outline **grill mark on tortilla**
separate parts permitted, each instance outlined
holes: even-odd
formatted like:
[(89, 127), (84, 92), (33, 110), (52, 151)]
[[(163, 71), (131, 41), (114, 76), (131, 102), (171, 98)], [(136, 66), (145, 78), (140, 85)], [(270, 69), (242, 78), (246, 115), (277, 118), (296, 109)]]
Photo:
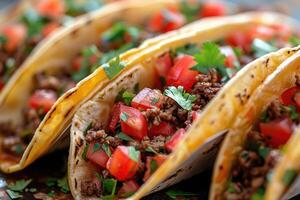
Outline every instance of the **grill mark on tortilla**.
[(219, 141), (216, 142), (212, 144), (211, 148), (210, 148), (202, 153), (202, 155), (206, 155), (210, 153), (214, 150), (218, 148), (222, 142), (225, 136), (225, 134), (224, 134)]
[(250, 76), (253, 80), (255, 76), (254, 75), (254, 74), (251, 74)]
[(221, 112), (225, 105), (225, 103), (222, 103), (219, 107), (219, 112)]
[(79, 161), (80, 160), (76, 160), (75, 165), (76, 167), (78, 165)]
[(83, 145), (83, 140), (84, 139), (80, 138), (77, 145), (80, 147)]
[(56, 111), (57, 107), (56, 105), (50, 112), (49, 115), (49, 117), (46, 121), (49, 119), (51, 119), (53, 113)]
[(215, 120), (211, 120), (210, 123), (212, 126), (215, 122)]
[(75, 149), (73, 157), (74, 155), (74, 159), (76, 159), (79, 149), (79, 146), (77, 145), (76, 144)]
[(85, 25), (88, 25), (92, 23), (93, 21), (93, 19), (91, 15), (89, 14), (86, 15), (86, 20)]
[(236, 99), (237, 97), (238, 99), (239, 100), (241, 104), (243, 104), (243, 100), (241, 94), (239, 93), (235, 95)]
[(71, 36), (72, 37), (76, 37), (76, 36), (79, 31), (79, 29), (74, 29), (73, 31), (72, 29)]
[(165, 183), (171, 179), (176, 178), (177, 175), (178, 177), (178, 174), (182, 172), (184, 169), (180, 168), (182, 169), (179, 169), (172, 175), (163, 181), (162, 183)]
[(270, 58), (267, 58), (265, 67), (267, 68), (270, 60)]
[(75, 189), (77, 189), (78, 183), (77, 184), (77, 180), (78, 179), (74, 178), (75, 185)]

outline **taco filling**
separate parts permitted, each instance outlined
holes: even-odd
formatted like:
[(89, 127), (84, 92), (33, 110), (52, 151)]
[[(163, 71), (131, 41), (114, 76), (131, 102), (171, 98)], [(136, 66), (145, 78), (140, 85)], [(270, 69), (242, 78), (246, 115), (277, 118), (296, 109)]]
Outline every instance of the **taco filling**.
[[(247, 134), (247, 144), (246, 142), (244, 149), (239, 155), (235, 164), (234, 164), (229, 184), (225, 193), (225, 199), (235, 200), (242, 199), (263, 199), (267, 185), (272, 175), (272, 170), (279, 160), (285, 145), (291, 136), (294, 128), (298, 125), (300, 120), (299, 113), (300, 103), (299, 99), (300, 85), (300, 80), (298, 76), (296, 86), (288, 89), (282, 93), (280, 99), (272, 101), (261, 117), (256, 127)], [(287, 171), (283, 180), (287, 187), (293, 182), (297, 175), (296, 171)]]
[[(34, 6), (24, 11), (17, 21), (4, 26), (0, 31), (0, 89), (2, 88), (12, 75), (29, 55), (37, 44), (61, 26), (69, 25), (73, 18), (101, 7), (101, 1), (95, 0), (84, 1), (79, 3), (77, 0), (38, 0)], [(192, 5), (182, 2), (180, 9), (167, 8), (156, 14), (146, 23), (146, 26), (149, 31), (157, 34), (167, 32), (179, 28), (188, 22), (196, 20), (203, 17), (218, 16), (225, 14), (225, 6), (220, 3), (200, 3), (196, 3)]]
[[(186, 23), (202, 17), (221, 15), (225, 14), (225, 9), (223, 5), (219, 3), (204, 3), (203, 6), (196, 4), (192, 6), (186, 3), (182, 3), (179, 10), (172, 8), (164, 9), (155, 14), (145, 22), (144, 26), (132, 26), (122, 21), (118, 21), (113, 24), (110, 29), (99, 35), (99, 43), (83, 48), (79, 54), (74, 58), (69, 66), (63, 66), (51, 71), (42, 71), (36, 74), (34, 78), (34, 87), (32, 90), (31, 96), (28, 101), (28, 107), (23, 110), (23, 122), (19, 125), (15, 125), (10, 122), (0, 123), (0, 132), (4, 134), (0, 146), (1, 158), (8, 159), (15, 161), (19, 160), (34, 134), (35, 130), (56, 101), (63, 93), (72, 88), (81, 80), (90, 74), (99, 66), (109, 61), (109, 60), (125, 51), (138, 46), (143, 41), (148, 38), (179, 28)], [(162, 59), (162, 62), (171, 62), (170, 57), (165, 57), (170, 61)], [(167, 69), (162, 66), (162, 71)], [(162, 63), (163, 66), (169, 63)], [(189, 12), (192, 8), (194, 12)]]
[[(282, 36), (275, 32), (269, 39), (264, 40), (257, 34), (261, 29), (273, 31), (278, 27), (260, 27), (255, 27), (248, 33), (236, 33), (217, 43), (207, 42), (200, 47), (194, 44), (189, 44), (163, 54), (156, 59), (157, 84), (155, 88), (140, 88), (136, 86), (134, 90), (121, 90), (115, 100), (111, 113), (110, 119), (106, 125), (100, 122), (90, 124), (85, 131), (85, 137), (86, 145), (82, 155), (84, 160), (96, 166), (95, 175), (92, 180), (82, 180), (80, 185), (82, 196), (98, 196), (102, 198), (109, 196), (124, 198), (133, 194), (155, 171), (164, 161), (182, 139), (192, 123), (200, 117), (203, 109), (229, 79), (245, 64), (255, 59), (258, 53), (258, 43), (271, 47), (269, 52), (281, 47), (290, 45)], [(242, 37), (248, 41), (240, 42)]]

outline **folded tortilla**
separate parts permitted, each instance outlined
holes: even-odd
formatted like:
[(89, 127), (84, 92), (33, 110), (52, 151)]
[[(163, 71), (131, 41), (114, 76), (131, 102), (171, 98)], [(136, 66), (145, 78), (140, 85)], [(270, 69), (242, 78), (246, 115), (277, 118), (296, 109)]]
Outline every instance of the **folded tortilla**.
[[(228, 17), (221, 18), (203, 26), (201, 22), (192, 24), (193, 29), (175, 37), (164, 40), (157, 44), (143, 50), (129, 58), (122, 59), (126, 67), (114, 77), (112, 81), (108, 79), (103, 68), (99, 68), (90, 78), (90, 83), (97, 78), (98, 82), (94, 87), (93, 94), (96, 94), (93, 98), (81, 106), (77, 111), (73, 119), (71, 130), (71, 142), (69, 158), (69, 183), (72, 194), (76, 199), (88, 198), (82, 195), (80, 189), (81, 183), (86, 179), (95, 176), (94, 171), (94, 166), (83, 159), (82, 154), (86, 144), (85, 139), (85, 131), (89, 124), (98, 120), (100, 115), (104, 119), (100, 122), (107, 123), (112, 106), (118, 93), (125, 88), (131, 88), (138, 83), (141, 88), (149, 87), (152, 88), (155, 84), (155, 77), (154, 72), (155, 64), (154, 60), (171, 49), (192, 43), (200, 44), (206, 41), (216, 40), (221, 39), (238, 30), (246, 30), (253, 25), (266, 24), (275, 24), (279, 18), (282, 20), (282, 16), (266, 13), (251, 13)], [(234, 119), (247, 103), (250, 96), (255, 92), (257, 88), (280, 64), (299, 50), (299, 48), (286, 48), (274, 53), (271, 53), (252, 62), (239, 71), (235, 77), (228, 82), (218, 94), (206, 107), (202, 112), (200, 118), (193, 123), (191, 128), (187, 131), (186, 136), (178, 145), (172, 154), (169, 155), (167, 159), (130, 199), (138, 199), (150, 193), (164, 188), (194, 174), (196, 170), (203, 169), (208, 166), (208, 161), (212, 158), (222, 137), (218, 137), (234, 123)], [(88, 199), (97, 199), (95, 196)], [(147, 73), (147, 77), (142, 75)]]
[[(244, 109), (237, 117), (234, 123), (226, 137), (220, 151), (214, 167), (214, 172), (211, 185), (210, 194), (210, 199), (224, 199), (224, 193), (228, 185), (228, 181), (231, 175), (231, 171), (235, 162), (237, 157), (243, 149), (247, 141), (247, 135), (254, 126), (255, 122), (257, 122), (270, 103), (276, 99), (279, 99), (281, 94), (287, 89), (295, 86), (296, 80), (296, 75), (299, 75), (300, 71), (300, 52), (298, 52), (285, 61), (264, 81), (251, 96)], [(272, 176), (268, 181), (264, 198), (265, 200), (274, 199), (281, 199), (285, 194), (285, 199), (299, 193), (299, 180), (294, 182), (296, 184), (287, 185), (284, 177), (289, 170), (299, 173), (299, 159), (300, 153), (297, 147), (300, 143), (299, 127), (294, 129), (293, 133), (287, 144), (284, 145), (284, 149), (281, 153), (281, 157), (272, 170)], [(289, 181), (294, 179), (291, 176)], [(291, 191), (288, 189), (291, 185)]]

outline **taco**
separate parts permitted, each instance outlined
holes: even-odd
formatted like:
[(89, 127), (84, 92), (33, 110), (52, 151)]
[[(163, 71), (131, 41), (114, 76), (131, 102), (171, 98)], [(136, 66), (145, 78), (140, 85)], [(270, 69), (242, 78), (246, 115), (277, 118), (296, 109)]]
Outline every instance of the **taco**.
[(300, 144), (299, 127), (300, 118), (299, 111), (300, 71), (300, 52), (286, 60), (253, 94), (250, 98), (245, 109), (241, 113), (225, 139), (218, 156), (214, 171), (210, 194), (210, 199), (229, 199), (233, 200), (240, 199), (281, 199), (286, 192), (285, 197), (290, 197), (291, 194), (299, 194), (299, 180), (297, 185), (297, 189), (292, 187), (294, 189), (293, 193), (289, 189), (297, 177), (300, 169), (297, 158), (299, 158), (300, 154), (297, 147)]
[(71, 130), (71, 144), (69, 154), (69, 184), (74, 198), (78, 199), (117, 198), (125, 198), (135, 194), (131, 199), (139, 199), (150, 192), (158, 190), (175, 183), (193, 174), (195, 157), (194, 153), (198, 153), (197, 166), (205, 168), (216, 149), (214, 145), (220, 141), (220, 136), (212, 142), (209, 140), (231, 126), (235, 117), (243, 108), (250, 96), (263, 81), (285, 60), (297, 52), (299, 48), (286, 48), (256, 59), (266, 53), (282, 47), (291, 46), (287, 39), (287, 31), (281, 32), (276, 20), (272, 14), (253, 13), (249, 14), (221, 18), (206, 26), (199, 26), (195, 23), (192, 30), (176, 37), (170, 38), (143, 50), (128, 59), (120, 61), (116, 59), (96, 70), (94, 76), (101, 80), (93, 92), (95, 96), (80, 107), (73, 118)]
[[(192, 18), (187, 19), (186, 12), (181, 10), (181, 6), (190, 4), (182, 4), (178, 1), (170, 0), (159, 0), (151, 1), (146, 0), (142, 1), (124, 1), (110, 4), (95, 12), (89, 14), (77, 20), (73, 25), (58, 32), (48, 39), (36, 49), (34, 53), (14, 75), (3, 90), (0, 96), (0, 169), (6, 172), (13, 172), (26, 166), (49, 149), (45, 147), (37, 152), (31, 149), (36, 140), (32, 138), (35, 133), (43, 135), (49, 144), (57, 140), (57, 136), (65, 129), (76, 107), (74, 105), (86, 99), (94, 87), (87, 87), (83, 93), (74, 101), (63, 108), (64, 111), (68, 110), (67, 117), (60, 117), (50, 124), (50, 120), (60, 111), (55, 107), (52, 112), (48, 112), (53, 105), (60, 105), (56, 101), (63, 93), (73, 87), (81, 80), (92, 72), (100, 65), (106, 62), (116, 55), (122, 52), (137, 46), (145, 39), (180, 27), (190, 20), (195, 20), (203, 11), (198, 4), (194, 5), (197, 9)], [(129, 58), (129, 56), (134, 55), (142, 49), (155, 44), (173, 35), (181, 34), (184, 30), (179, 30), (147, 41), (138, 49), (130, 51), (123, 55), (122, 59)], [(60, 127), (60, 131), (53, 133), (53, 127), (57, 128), (58, 124)], [(204, 26), (211, 21), (207, 20), (200, 23)], [(48, 118), (42, 122), (43, 118), (48, 113)]]

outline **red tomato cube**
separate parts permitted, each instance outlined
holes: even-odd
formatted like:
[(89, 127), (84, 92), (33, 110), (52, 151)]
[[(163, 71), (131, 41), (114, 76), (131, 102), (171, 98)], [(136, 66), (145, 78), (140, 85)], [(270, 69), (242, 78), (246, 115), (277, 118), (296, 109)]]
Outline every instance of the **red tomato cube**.
[(160, 135), (167, 136), (171, 135), (175, 130), (174, 126), (167, 122), (163, 121), (158, 125), (154, 125), (151, 127), (149, 133), (151, 137)]
[(43, 109), (43, 111), (45, 114), (49, 111), (56, 101), (57, 99), (57, 95), (54, 91), (50, 90), (36, 90), (29, 99), (29, 103), (28, 101), (30, 107), (37, 110), (39, 109)]
[(200, 13), (200, 17), (209, 17), (218, 16), (222, 16), (226, 14), (226, 9), (224, 5), (221, 2), (217, 1), (208, 1), (204, 3), (203, 4), (202, 9)]
[(159, 166), (161, 166), (163, 162), (167, 159), (167, 156), (162, 154), (158, 154), (156, 155), (152, 157), (153, 156), (148, 156), (146, 159), (146, 171), (143, 178), (143, 181), (146, 182), (149, 178), (156, 170)]
[(109, 130), (113, 132), (115, 129), (117, 125), (120, 121), (121, 108), (123, 105), (124, 104), (120, 102), (116, 104), (115, 104), (112, 109), (111, 114), (112, 112), (110, 122), (108, 128)]
[[(88, 148), (86, 156), (91, 162), (103, 168), (106, 168), (107, 160), (108, 162), (109, 157), (104, 150), (103, 150), (101, 146), (100, 149), (96, 149), (96, 151), (94, 151), (95, 145), (95, 143), (91, 143)], [(100, 145), (99, 143), (98, 145)]]
[(121, 128), (122, 132), (136, 139), (141, 140), (146, 136), (147, 136), (147, 133), (148, 127), (146, 119), (144, 116), (138, 109), (131, 107), (123, 105), (121, 107), (120, 120), (121, 118)]
[(132, 180), (124, 182), (122, 186), (118, 192), (118, 197), (122, 198), (126, 198), (130, 196), (138, 190), (140, 186), (138, 184), (135, 180)]
[(184, 137), (185, 131), (182, 127), (181, 129), (177, 130), (175, 134), (166, 142), (165, 147), (167, 150), (167, 151), (171, 152), (175, 149), (177, 145), (182, 139)]
[(118, 146), (115, 150), (112, 155), (109, 159), (106, 167), (112, 176), (114, 176), (117, 180), (122, 181), (130, 180), (130, 179), (134, 177), (134, 176), (138, 170), (140, 161), (140, 154), (138, 154), (136, 158), (130, 155), (132, 147), (122, 146)]
[(158, 90), (154, 90), (149, 88), (145, 88), (137, 94), (133, 99), (131, 103), (132, 107), (136, 108), (140, 110), (145, 110), (156, 107), (159, 109), (162, 104), (163, 96)]
[(2, 35), (6, 37), (7, 41), (5, 42), (4, 47), (6, 51), (11, 52), (15, 51), (20, 44), (24, 41), (27, 35), (27, 32), (26, 27), (20, 24), (13, 24), (4, 27), (1, 32)]

